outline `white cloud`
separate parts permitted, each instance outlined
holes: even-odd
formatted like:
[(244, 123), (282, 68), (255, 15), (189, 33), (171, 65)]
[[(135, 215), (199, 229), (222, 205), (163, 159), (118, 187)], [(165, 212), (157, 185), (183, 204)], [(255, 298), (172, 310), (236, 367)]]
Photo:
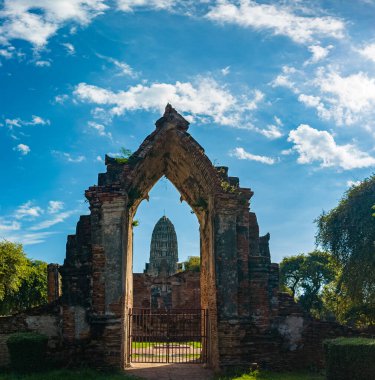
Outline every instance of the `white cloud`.
[(11, 50), (7, 49), (0, 49), (0, 57), (2, 57), (6, 59), (9, 59), (13, 57), (13, 52)]
[(244, 118), (248, 112), (255, 109), (264, 96), (260, 91), (256, 90), (252, 92), (252, 97), (246, 96), (237, 97), (232, 94), (226, 86), (220, 84), (213, 79), (208, 77), (197, 77), (194, 83), (177, 81), (175, 84), (161, 83), (154, 83), (150, 85), (138, 84), (129, 88), (128, 90), (115, 92), (96, 86), (80, 83), (75, 89), (74, 94), (76, 98), (82, 101), (93, 103), (102, 106), (109, 106), (111, 115), (121, 115), (128, 111), (141, 110), (157, 110), (162, 112), (166, 104), (170, 103), (175, 107), (188, 113), (204, 122), (208, 121), (212, 121), (219, 124), (242, 128), (246, 128)]
[(304, 94), (300, 94), (298, 98), (298, 100), (306, 105), (306, 106), (311, 107), (319, 107), (319, 106), (321, 103), (321, 98), (317, 96), (308, 95)]
[(53, 214), (54, 214), (63, 209), (64, 207), (64, 202), (60, 201), (49, 201), (48, 212), (48, 213)]
[(13, 129), (13, 127), (21, 127), (22, 120), (18, 118), (16, 119), (5, 119), (5, 124), (9, 129)]
[(333, 45), (330, 45), (326, 47), (323, 47), (319, 45), (312, 45), (308, 47), (309, 51), (312, 53), (312, 57), (304, 63), (304, 65), (318, 63), (316, 62), (320, 61), (328, 56), (329, 52), (333, 47)]
[[(66, 24), (73, 22), (84, 26), (90, 23), (92, 19), (105, 11), (109, 7), (105, 4), (105, 0), (33, 0), (4, 0), (3, 6), (0, 12), (0, 18), (2, 22), (0, 25), (0, 43), (7, 44), (14, 39), (21, 39), (29, 42), (37, 48), (43, 48), (47, 43), (49, 38), (55, 34), (57, 30)], [(37, 8), (38, 13), (34, 12)]]
[(19, 222), (13, 221), (7, 221), (3, 219), (0, 219), (0, 233), (4, 232), (5, 231), (16, 231), (20, 229), (21, 225)]
[(12, 149), (19, 152), (23, 155), (27, 155), (31, 150), (29, 146), (24, 144), (18, 144), (17, 146)]
[(35, 224), (30, 225), (36, 218), (40, 218), (46, 212), (40, 207), (35, 205), (32, 201), (28, 201), (17, 208), (14, 212), (11, 218), (7, 220), (0, 217), (0, 238), (6, 239), (12, 241), (21, 243), (27, 245), (42, 243), (51, 235), (56, 232), (30, 232), (33, 231), (37, 231), (49, 228), (57, 224), (62, 222), (72, 215), (80, 211), (81, 210), (74, 210), (59, 212), (64, 208), (64, 203), (60, 201), (49, 201), (47, 211), (49, 215), (49, 219), (43, 220)]
[(49, 67), (51, 66), (51, 62), (47, 60), (37, 60), (39, 61), (35, 61), (35, 65), (38, 67)]
[(32, 119), (29, 121), (25, 121), (19, 118), (13, 119), (7, 119), (6, 118), (5, 123), (8, 128), (12, 130), (14, 127), (18, 127), (33, 125), (50, 125), (50, 121), (39, 116), (33, 115), (32, 114)]
[(78, 163), (82, 162), (86, 160), (86, 157), (83, 155), (79, 155), (75, 157), (74, 157), (69, 153), (52, 150), (51, 153), (64, 159), (69, 162), (74, 163)]
[(70, 43), (62, 43), (62, 46), (64, 46), (66, 50), (69, 55), (73, 55), (75, 52), (75, 47)]
[(274, 116), (274, 119), (277, 126), (283, 126), (283, 124), (280, 118), (276, 116)]
[(375, 43), (373, 43), (365, 46), (361, 49), (358, 49), (358, 52), (366, 58), (371, 61), (375, 62)]
[(284, 66), (282, 68), (282, 74), (280, 74), (270, 83), (272, 87), (284, 87), (288, 88), (293, 91), (293, 92), (298, 93), (299, 91), (296, 86), (296, 83), (291, 80), (291, 75), (296, 73), (297, 70), (294, 67)]
[(341, 76), (339, 73), (332, 70), (328, 71), (320, 69), (317, 76), (312, 83), (319, 88), (322, 97), (324, 101), (326, 112), (320, 114), (327, 119), (334, 119), (338, 125), (345, 124), (350, 125), (358, 121), (367, 115), (372, 114), (375, 106), (375, 79), (370, 77), (366, 74), (361, 72), (347, 76)]
[(39, 206), (35, 206), (32, 201), (28, 201), (22, 205), (16, 210), (14, 215), (17, 219), (21, 219), (25, 218), (29, 219), (33, 219), (40, 216), (44, 212)]
[(308, 107), (315, 108), (317, 111), (320, 118), (325, 119), (327, 120), (331, 118), (331, 113), (326, 109), (324, 104), (319, 96), (308, 95), (304, 94), (300, 94), (298, 98), (298, 100), (304, 104)]
[(56, 224), (63, 222), (66, 219), (76, 212), (77, 211), (67, 211), (65, 212), (59, 213), (55, 215), (52, 219), (45, 220), (29, 228), (30, 230), (35, 231), (36, 231), (49, 228)]
[(164, 9), (168, 10), (172, 9), (173, 5), (175, 4), (176, 0), (117, 0), (117, 5), (119, 10), (121, 10), (125, 12), (131, 12), (138, 8), (143, 7), (145, 7), (153, 9), (158, 9), (160, 10)]
[(320, 162), (320, 167), (338, 167), (347, 170), (375, 166), (375, 158), (366, 153), (361, 151), (353, 144), (338, 145), (331, 134), (326, 131), (320, 131), (305, 124), (300, 124), (297, 129), (290, 131), (288, 141), (294, 143), (292, 149), (299, 154), (297, 162), (301, 164), (307, 164), (315, 162)]
[(264, 95), (261, 91), (257, 90), (254, 90), (254, 98), (246, 103), (246, 108), (250, 110), (254, 110), (258, 108), (258, 104), (264, 99)]
[(32, 121), (28, 123), (25, 124), (28, 125), (50, 125), (50, 121), (48, 120), (46, 120), (39, 116), (33, 115), (32, 116)]
[(281, 128), (283, 125), (281, 119), (276, 116), (274, 116), (274, 124), (270, 124), (264, 129), (258, 129), (257, 127), (257, 131), (269, 139), (273, 140), (282, 137), (283, 135)]
[(279, 126), (273, 124), (269, 124), (265, 129), (256, 128), (256, 131), (263, 135), (267, 138), (273, 140), (271, 139), (276, 139), (281, 137), (283, 134), (280, 130)]
[(101, 156), (97, 156), (96, 159), (97, 162), (103, 162), (103, 160)]
[(104, 136), (109, 138), (112, 139), (112, 135), (110, 132), (106, 132), (106, 128), (104, 125), (96, 123), (97, 122), (89, 121), (88, 124), (88, 126), (92, 129), (96, 130), (99, 135), (100, 136)]
[(276, 160), (270, 157), (257, 155), (247, 152), (241, 147), (237, 147), (232, 152), (231, 150), (230, 155), (237, 158), (241, 160), (251, 160), (270, 165), (275, 164)]
[(122, 62), (111, 57), (104, 56), (100, 54), (97, 54), (98, 57), (107, 61), (111, 63), (116, 66), (116, 67), (119, 71), (118, 75), (123, 75), (128, 76), (134, 78), (136, 78), (138, 75), (130, 65), (125, 62)]
[(107, 125), (112, 123), (113, 115), (105, 109), (101, 107), (96, 107), (90, 111), (91, 115), (96, 119), (101, 121), (100, 122), (105, 124)]
[(345, 25), (343, 21), (337, 18), (326, 16), (319, 17), (309, 15), (305, 16), (295, 14), (291, 9), (281, 5), (271, 4), (260, 4), (251, 0), (241, 0), (238, 5), (231, 1), (221, 0), (207, 13), (206, 17), (211, 20), (223, 23), (228, 23), (259, 30), (267, 30), (272, 31), (274, 35), (283, 35), (288, 37), (298, 43), (306, 43), (314, 41), (317, 37), (329, 37), (338, 39), (343, 38), (344, 34)]
[(270, 83), (274, 86), (283, 85), (290, 88), (298, 97), (298, 100), (308, 107), (315, 108), (320, 118), (324, 120), (332, 120), (338, 125), (349, 125), (358, 124), (371, 131), (374, 124), (375, 108), (375, 78), (363, 72), (359, 72), (345, 76), (332, 66), (326, 68), (320, 67), (316, 70), (315, 76), (311, 75), (313, 79), (307, 79), (305, 74), (298, 72), (286, 75), (288, 82), (283, 84), (279, 81)]
[(76, 156), (78, 157), (73, 157), (68, 153), (63, 153), (63, 156), (66, 157), (66, 158), (68, 162), (77, 163), (83, 162), (86, 158), (86, 157), (82, 155)]
[(220, 70), (223, 76), (227, 76), (230, 72), (230, 66), (226, 66), (226, 67)]
[(65, 94), (63, 94), (55, 96), (54, 101), (59, 104), (63, 104), (67, 99), (68, 101), (69, 96)]
[(14, 234), (8, 235), (5, 237), (7, 240), (23, 244), (24, 245), (31, 245), (43, 243), (46, 239), (48, 237), (55, 233), (53, 232), (39, 232), (35, 233), (30, 233)]

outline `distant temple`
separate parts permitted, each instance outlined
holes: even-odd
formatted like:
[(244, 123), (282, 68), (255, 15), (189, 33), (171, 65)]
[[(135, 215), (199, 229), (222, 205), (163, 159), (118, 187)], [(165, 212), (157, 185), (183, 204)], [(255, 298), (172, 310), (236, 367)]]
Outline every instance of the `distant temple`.
[(167, 277), (176, 273), (178, 268), (178, 250), (177, 237), (173, 223), (164, 215), (156, 224), (153, 231), (150, 247), (150, 261), (146, 265), (144, 272), (154, 277), (159, 276)]
[(168, 217), (164, 215), (158, 221), (153, 229), (150, 246), (150, 254), (149, 263), (146, 263), (144, 273), (134, 273), (133, 278), (133, 307), (139, 308), (168, 309), (192, 308), (195, 309), (200, 309), (200, 273), (187, 271), (181, 271), (181, 264), (178, 263), (178, 245), (176, 232), (173, 224)]

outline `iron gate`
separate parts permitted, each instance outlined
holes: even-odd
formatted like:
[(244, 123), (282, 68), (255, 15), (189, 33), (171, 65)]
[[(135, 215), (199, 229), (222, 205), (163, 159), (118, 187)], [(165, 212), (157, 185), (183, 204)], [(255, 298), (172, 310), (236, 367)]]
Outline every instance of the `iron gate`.
[(208, 315), (207, 310), (203, 309), (194, 310), (182, 309), (158, 310), (160, 309), (134, 309), (129, 309), (128, 328), (128, 350), (130, 362), (151, 363), (203, 363), (207, 362), (207, 319)]

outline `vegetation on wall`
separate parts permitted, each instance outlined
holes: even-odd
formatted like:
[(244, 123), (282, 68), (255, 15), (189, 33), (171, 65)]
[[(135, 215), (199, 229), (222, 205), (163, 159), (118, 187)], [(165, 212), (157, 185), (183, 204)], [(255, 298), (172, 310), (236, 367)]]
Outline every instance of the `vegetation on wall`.
[(120, 157), (115, 158), (116, 162), (122, 164), (127, 164), (129, 161), (130, 156), (132, 155), (132, 151), (123, 147), (121, 148), (120, 149)]

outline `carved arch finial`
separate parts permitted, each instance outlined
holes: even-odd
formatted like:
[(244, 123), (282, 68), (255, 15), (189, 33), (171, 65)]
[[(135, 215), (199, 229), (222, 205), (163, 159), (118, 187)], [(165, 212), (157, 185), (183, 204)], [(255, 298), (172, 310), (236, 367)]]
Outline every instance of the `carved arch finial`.
[(187, 130), (189, 126), (189, 122), (181, 115), (174, 109), (170, 103), (168, 103), (165, 108), (165, 111), (163, 116), (158, 120), (157, 120), (155, 124), (157, 128), (162, 128), (160, 127), (167, 126), (168, 128), (172, 127), (175, 127), (181, 129), (185, 131)]

